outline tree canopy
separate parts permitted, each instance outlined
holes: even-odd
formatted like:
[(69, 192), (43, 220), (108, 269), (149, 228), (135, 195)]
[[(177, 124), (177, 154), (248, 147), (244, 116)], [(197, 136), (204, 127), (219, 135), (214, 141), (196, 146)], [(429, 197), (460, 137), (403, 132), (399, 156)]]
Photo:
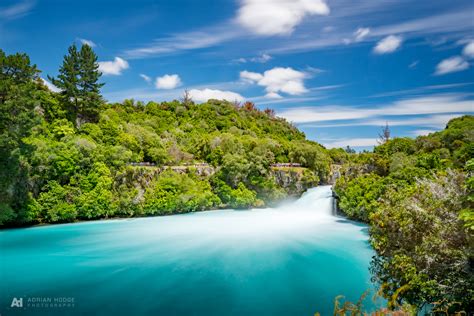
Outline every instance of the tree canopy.
[(8, 226), (126, 216), (158, 215), (225, 207), (244, 208), (267, 205), (296, 192), (294, 188), (284, 187), (272, 173), (272, 164), (279, 162), (301, 163), (307, 172), (295, 178), (304, 188), (326, 179), (331, 159), (324, 148), (317, 143), (306, 140), (304, 134), (283, 119), (276, 117), (272, 111), (261, 111), (251, 102), (242, 105), (216, 100), (196, 105), (188, 96), (182, 101), (141, 103), (130, 99), (119, 103), (105, 103), (100, 93), (101, 84), (96, 55), (89, 46), (84, 45), (79, 49), (73, 44), (65, 56), (57, 77), (48, 77), (61, 90), (56, 93), (48, 90), (39, 79), (38, 71), (25, 54), (9, 55), (1, 52), (2, 74), (2, 118), (1, 122), (2, 142), (2, 189), (0, 224)]
[(341, 171), (343, 175), (337, 182), (335, 188), (338, 197), (340, 209), (347, 215), (370, 224), (370, 241), (377, 253), (372, 263), (373, 277), (379, 284), (392, 309), (407, 302), (419, 308), (428, 303), (434, 303), (452, 312), (473, 310), (473, 277), (474, 187), (473, 183), (474, 149), (474, 116), (464, 116), (450, 120), (444, 130), (414, 139), (406, 138), (396, 138), (388, 139), (375, 148), (373, 153), (363, 153), (346, 156)]

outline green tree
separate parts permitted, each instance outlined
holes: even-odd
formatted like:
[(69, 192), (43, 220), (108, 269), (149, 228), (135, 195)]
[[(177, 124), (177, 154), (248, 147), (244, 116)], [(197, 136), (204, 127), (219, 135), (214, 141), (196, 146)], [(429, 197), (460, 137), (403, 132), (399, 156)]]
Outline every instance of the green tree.
[(0, 224), (11, 221), (24, 222), (30, 197), (29, 190), (29, 166), (25, 156), (32, 152), (31, 147), (22, 140), (31, 134), (33, 128), (39, 121), (38, 111), (41, 104), (41, 96), (46, 91), (39, 89), (38, 76), (39, 72), (35, 65), (31, 65), (29, 57), (25, 54), (7, 55), (0, 49)]
[(431, 179), (421, 179), (411, 186), (399, 188), (395, 187), (390, 188), (380, 202), (377, 210), (371, 214), (370, 240), (377, 253), (372, 264), (373, 277), (382, 285), (382, 292), (390, 301), (391, 306), (400, 305), (404, 302), (420, 307), (427, 303), (441, 302), (448, 305), (459, 301), (460, 309), (469, 310), (474, 294), (472, 286), (474, 280), (472, 272), (472, 239), (464, 228), (464, 223), (459, 217), (460, 211), (466, 207), (466, 190), (464, 186), (465, 176), (459, 171), (440, 172)]
[(57, 78), (50, 76), (47, 77), (52, 83), (61, 90), (60, 94), (62, 98), (62, 102), (66, 108), (68, 117), (73, 123), (76, 123), (79, 110), (79, 100), (80, 96), (79, 89), (80, 61), (79, 53), (75, 44), (73, 44), (68, 49), (68, 53), (64, 56), (62, 65), (59, 69), (59, 74)]
[(99, 107), (104, 103), (100, 94), (100, 89), (104, 84), (99, 82), (101, 74), (98, 69), (99, 67), (97, 60), (97, 56), (89, 45), (82, 45), (79, 55), (79, 79), (78, 83), (79, 91), (79, 95), (81, 99), (80, 107), (78, 113), (81, 124), (84, 122), (96, 122), (98, 119)]
[(46, 185), (43, 191), (39, 196), (35, 204), (35, 211), (37, 212), (38, 216), (37, 220), (41, 222), (68, 222), (73, 221), (77, 215), (76, 205), (72, 202), (73, 196), (73, 192), (70, 187), (63, 187), (57, 182), (53, 180)]
[(68, 54), (64, 56), (63, 63), (59, 70), (58, 78), (48, 77), (54, 85), (61, 89), (62, 100), (68, 111), (68, 117), (78, 128), (83, 124), (87, 122), (96, 122), (98, 119), (99, 108), (103, 101), (99, 91), (103, 84), (98, 82), (100, 78), (101, 74), (98, 69), (97, 56), (89, 45), (83, 45), (79, 51), (74, 43), (68, 50)]
[(351, 180), (348, 180), (344, 177), (339, 178), (336, 183), (335, 190), (339, 198), (339, 207), (350, 217), (361, 221), (368, 222), (370, 214), (377, 210), (379, 206), (379, 200), (385, 189), (385, 179), (375, 174), (371, 173), (357, 177)]

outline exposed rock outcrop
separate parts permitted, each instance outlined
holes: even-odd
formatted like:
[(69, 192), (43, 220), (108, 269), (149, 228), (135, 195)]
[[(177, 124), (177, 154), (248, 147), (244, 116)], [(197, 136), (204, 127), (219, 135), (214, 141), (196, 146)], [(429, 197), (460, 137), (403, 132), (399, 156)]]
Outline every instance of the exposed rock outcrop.
[(278, 185), (282, 187), (291, 195), (300, 195), (307, 190), (307, 189), (318, 185), (320, 179), (312, 171), (306, 168), (298, 167), (271, 167), (271, 173), (275, 180)]

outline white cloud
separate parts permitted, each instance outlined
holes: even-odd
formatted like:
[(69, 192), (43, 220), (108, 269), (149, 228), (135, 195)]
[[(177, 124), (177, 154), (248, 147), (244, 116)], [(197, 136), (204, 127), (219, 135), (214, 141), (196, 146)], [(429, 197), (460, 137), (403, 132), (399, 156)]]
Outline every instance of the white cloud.
[(103, 73), (105, 75), (121, 75), (122, 70), (128, 69), (129, 65), (127, 61), (119, 57), (114, 57), (116, 58), (112, 61), (107, 61), (99, 62), (99, 71)]
[(267, 93), (265, 97), (272, 99), (282, 99), (283, 97), (277, 93), (275, 92), (271, 92)]
[(466, 61), (460, 56), (455, 56), (448, 58), (441, 61), (436, 67), (435, 75), (441, 75), (454, 72), (462, 71), (468, 68), (469, 68), (469, 63)]
[[(371, 23), (379, 25), (370, 28), (370, 36), (382, 38), (394, 34), (403, 34), (403, 39), (426, 37), (444, 34), (452, 36), (460, 36), (472, 33), (472, 12), (473, 6), (445, 4), (450, 9), (440, 14), (432, 15), (426, 12), (422, 13), (414, 19), (407, 19), (401, 18), (405, 6), (401, 6), (398, 1), (377, 1), (368, 0), (364, 1), (353, 1), (349, 7), (344, 1), (332, 1), (331, 5), (334, 9), (334, 13), (327, 17), (323, 23), (314, 23), (314, 27), (323, 26), (327, 23), (338, 26), (336, 31), (327, 33), (298, 36), (286, 37), (284, 43), (280, 42), (272, 48), (266, 48), (266, 52), (273, 54), (278, 54), (318, 50), (330, 47), (336, 47), (351, 43), (354, 36), (352, 27), (354, 22), (367, 23), (367, 17), (372, 16)], [(396, 24), (389, 24), (387, 17), (392, 17)], [(380, 14), (382, 11), (388, 14)]]
[(193, 89), (189, 91), (191, 97), (194, 101), (201, 102), (205, 102), (211, 99), (224, 100), (232, 102), (236, 101), (240, 102), (244, 100), (244, 97), (237, 93), (230, 91), (226, 91), (210, 89), (206, 88), (207, 89)]
[(81, 38), (77, 39), (84, 45), (87, 45), (91, 47), (91, 48), (96, 47), (96, 45), (93, 41)]
[(301, 23), (306, 16), (313, 15), (328, 15), (330, 10), (327, 4), (322, 0), (244, 0), (238, 12), (237, 20), (242, 26), (259, 35), (282, 35), (292, 33), (296, 26)]
[(373, 98), (386, 97), (404, 95), (419, 95), (424, 93), (428, 91), (445, 90), (455, 89), (456, 88), (468, 86), (474, 84), (474, 82), (466, 82), (462, 83), (445, 84), (437, 85), (432, 85), (422, 86), (410, 89), (401, 90), (397, 90), (388, 92), (381, 93), (368, 96), (369, 98)]
[(331, 26), (326, 26), (321, 30), (326, 33), (328, 32), (331, 32), (335, 30), (335, 27)]
[(416, 136), (425, 136), (432, 133), (436, 132), (436, 130), (424, 129), (418, 129), (413, 131), (412, 130), (412, 134)]
[(43, 78), (40, 78), (44, 84), (50, 91), (55, 92), (60, 92), (61, 90), (51, 83)]
[(370, 32), (370, 28), (358, 28), (354, 33), (355, 41), (358, 42), (362, 41), (364, 38), (368, 36)]
[(354, 42), (362, 42), (370, 33), (370, 28), (366, 27), (359, 27), (352, 35), (353, 39), (351, 38), (343, 38), (342, 41), (344, 44), (348, 45)]
[(172, 54), (176, 52), (183, 51), (205, 48), (214, 46), (226, 41), (236, 38), (240, 35), (239, 31), (234, 28), (224, 27), (215, 27), (215, 28), (178, 34), (169, 37), (157, 39), (150, 44), (137, 48), (126, 50), (124, 55), (135, 59), (168, 54)]
[(469, 58), (474, 58), (474, 41), (471, 41), (467, 43), (463, 50), (463, 55)]
[(389, 35), (378, 42), (376, 46), (374, 48), (374, 52), (378, 54), (382, 54), (391, 53), (397, 50), (401, 45), (402, 41), (402, 37), (394, 35)]
[(165, 76), (159, 77), (156, 78), (155, 85), (157, 89), (173, 89), (181, 85), (182, 83), (180, 77), (176, 74), (171, 74), (173, 75), (166, 74)]
[[(400, 34), (402, 33), (412, 35), (422, 35), (446, 33), (450, 32), (463, 33), (472, 29), (472, 7), (466, 7), (465, 5), (461, 5), (456, 8), (458, 9), (447, 10), (441, 14), (422, 16), (414, 19), (401, 21), (394, 24), (382, 25), (373, 30), (373, 35), (378, 36), (382, 36), (395, 33)], [(381, 1), (378, 3), (383, 6), (387, 6), (387, 2)]]
[(35, 5), (35, 1), (27, 0), (26, 1), (22, 1), (20, 2), (7, 7), (0, 8), (0, 19), (11, 20), (19, 18), (24, 16), (28, 14), (34, 6)]
[(416, 68), (419, 63), (419, 60), (415, 60), (417, 61), (412, 61), (414, 62), (410, 63), (408, 67), (411, 69), (412, 69)]
[(328, 148), (339, 148), (348, 146), (353, 147), (365, 147), (374, 146), (378, 144), (376, 138), (354, 138), (350, 139), (340, 139), (334, 140), (327, 142), (323, 142), (323, 145)]
[(392, 103), (375, 108), (362, 108), (343, 106), (304, 107), (290, 108), (278, 113), (278, 115), (287, 119), (295, 123), (302, 123), (332, 121), (343, 120), (357, 120), (388, 116), (401, 116), (422, 115), (448, 113), (467, 113), (474, 112), (474, 100), (466, 100), (464, 95), (454, 94), (442, 94), (440, 95), (433, 95), (399, 100)]
[(268, 54), (265, 53), (255, 57), (249, 58), (239, 58), (234, 60), (235, 62), (240, 63), (254, 62), (255, 63), (265, 63), (272, 59), (272, 58), (273, 57)]
[(242, 71), (240, 74), (240, 78), (249, 82), (256, 83), (261, 86), (264, 86), (269, 97), (275, 97), (278, 92), (286, 93), (292, 95), (299, 95), (307, 92), (303, 82), (307, 75), (306, 73), (295, 70), (289, 67), (285, 68), (280, 67), (276, 67), (266, 71), (262, 74), (248, 71)]
[(442, 114), (436, 115), (421, 116), (413, 118), (399, 119), (382, 118), (370, 119), (364, 119), (355, 121), (340, 123), (336, 123), (322, 124), (316, 123), (304, 124), (303, 127), (328, 128), (344, 127), (355, 126), (384, 126), (386, 123), (390, 126), (412, 126), (423, 127), (436, 128), (441, 129), (445, 127), (448, 121), (452, 119), (460, 116), (460, 114)]
[(255, 57), (250, 59), (251, 62), (261, 63), (265, 63), (272, 59), (272, 58), (269, 54), (265, 54), (265, 53), (257, 57)]
[(240, 72), (240, 78), (252, 83), (261, 80), (263, 77), (263, 75), (259, 73), (251, 72), (247, 71), (244, 71)]
[(150, 77), (145, 74), (140, 74), (139, 76), (144, 80), (149, 83), (150, 81), (151, 83), (152, 78)]
[[(308, 19), (306, 25), (300, 29), (301, 33), (294, 36), (281, 37), (278, 41), (269, 42), (264, 51), (270, 55), (301, 51), (309, 51), (344, 45), (342, 39), (346, 38), (354, 40), (354, 25), (366, 25), (368, 16), (373, 25), (370, 29), (370, 37), (382, 38), (392, 34), (403, 34), (404, 39), (446, 35), (450, 38), (459, 38), (472, 32), (472, 12), (473, 6), (447, 3), (443, 5), (446, 10), (441, 10), (439, 14), (433, 14), (427, 10), (421, 10), (427, 4), (420, 4), (419, 15), (411, 19), (403, 15), (403, 11), (406, 6), (400, 5), (399, 1), (383, 1), (364, 0), (360, 1), (353, 1), (350, 6), (344, 1), (331, 1), (330, 6), (334, 9), (331, 15), (323, 18)], [(244, 41), (248, 43), (258, 44), (254, 47), (263, 48), (255, 37), (249, 36), (247, 30), (237, 25), (239, 14), (236, 18), (190, 32), (171, 34), (170, 36), (153, 39), (149, 42), (133, 47), (128, 47), (123, 53), (126, 59), (143, 58), (156, 55), (171, 54), (188, 50), (199, 49), (213, 46), (218, 48), (220, 44), (231, 41), (235, 42)], [(273, 0), (262, 1), (264, 7), (266, 2), (273, 6), (278, 6), (282, 3), (297, 6), (304, 0)], [(261, 24), (263, 28), (270, 24), (258, 19), (252, 23)], [(247, 5), (247, 0), (238, 0), (242, 7)], [(272, 16), (268, 18), (280, 23), (279, 19)], [(396, 24), (388, 24), (393, 20)], [(402, 0), (407, 4), (409, 0)], [(320, 33), (314, 30), (322, 30)]]

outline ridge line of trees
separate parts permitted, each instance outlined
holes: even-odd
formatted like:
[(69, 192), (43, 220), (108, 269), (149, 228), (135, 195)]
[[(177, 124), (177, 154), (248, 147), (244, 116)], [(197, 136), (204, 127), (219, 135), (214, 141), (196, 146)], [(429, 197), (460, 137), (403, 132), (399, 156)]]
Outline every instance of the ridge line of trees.
[[(277, 118), (271, 110), (260, 111), (253, 103), (233, 104), (225, 101), (211, 100), (202, 104), (195, 104), (188, 95), (182, 101), (141, 103), (130, 100), (112, 104), (105, 102), (99, 92), (103, 86), (95, 52), (87, 44), (79, 48), (71, 44), (62, 62), (57, 76), (47, 76), (60, 92), (49, 91), (39, 76), (39, 71), (26, 54), (7, 55), (0, 49), (0, 136), (0, 194), (0, 226), (18, 226), (42, 223), (56, 223), (99, 218), (156, 215), (195, 211), (222, 207), (245, 208), (272, 204), (288, 195), (299, 194), (308, 187), (313, 186), (326, 179), (329, 171), (330, 158), (325, 149), (317, 143), (306, 140), (304, 134), (283, 119)], [(149, 162), (159, 166), (195, 162), (205, 162), (218, 168), (218, 173), (211, 175), (200, 175), (190, 169), (187, 173), (165, 172), (157, 174), (143, 168), (131, 166), (129, 162)], [(271, 173), (272, 163), (291, 161), (304, 165), (308, 169), (292, 176), (294, 181), (289, 185)]]

